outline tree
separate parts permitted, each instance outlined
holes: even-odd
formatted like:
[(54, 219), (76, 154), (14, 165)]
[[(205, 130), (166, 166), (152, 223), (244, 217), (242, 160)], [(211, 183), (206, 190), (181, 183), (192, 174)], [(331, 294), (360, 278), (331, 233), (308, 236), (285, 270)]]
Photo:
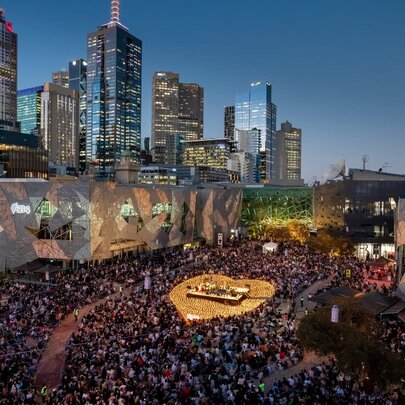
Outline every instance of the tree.
[(299, 325), (297, 335), (303, 347), (307, 350), (314, 351), (321, 356), (333, 355), (336, 359), (339, 368), (346, 372), (352, 373), (360, 378), (368, 377), (382, 388), (391, 383), (399, 383), (405, 376), (405, 362), (397, 354), (389, 352), (384, 343), (378, 339), (380, 326), (367, 312), (348, 306), (342, 306), (340, 313), (340, 319), (338, 323), (332, 323), (330, 319), (330, 308), (324, 307), (318, 309), (304, 318)]

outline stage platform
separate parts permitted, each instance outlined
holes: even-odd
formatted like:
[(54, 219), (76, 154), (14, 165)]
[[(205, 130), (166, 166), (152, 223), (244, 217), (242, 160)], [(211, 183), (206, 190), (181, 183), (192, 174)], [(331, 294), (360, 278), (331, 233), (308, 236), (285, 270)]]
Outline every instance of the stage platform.
[(194, 288), (190, 288), (187, 294), (187, 298), (191, 298), (204, 299), (212, 301), (219, 302), (225, 304), (236, 305), (240, 304), (243, 300), (247, 298), (251, 288), (247, 286), (243, 287), (229, 286), (224, 285), (219, 287), (215, 284), (208, 283), (204, 283)]

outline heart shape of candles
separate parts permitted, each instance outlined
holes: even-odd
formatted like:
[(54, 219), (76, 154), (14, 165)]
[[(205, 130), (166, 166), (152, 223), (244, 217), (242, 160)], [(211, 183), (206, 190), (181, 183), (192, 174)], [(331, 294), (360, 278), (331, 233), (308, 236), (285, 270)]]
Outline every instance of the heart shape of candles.
[(213, 274), (207, 274), (197, 277), (191, 278), (173, 288), (169, 297), (183, 318), (188, 321), (201, 320), (206, 320), (219, 317), (226, 317), (239, 316), (257, 308), (267, 300), (274, 296), (275, 290), (272, 284), (264, 280), (244, 279), (234, 280), (226, 276)]

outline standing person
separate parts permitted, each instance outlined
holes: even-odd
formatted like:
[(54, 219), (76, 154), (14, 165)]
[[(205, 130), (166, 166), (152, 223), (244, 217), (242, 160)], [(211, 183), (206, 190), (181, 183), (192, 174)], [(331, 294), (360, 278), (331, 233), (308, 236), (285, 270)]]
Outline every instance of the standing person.
[(302, 309), (304, 305), (304, 298), (302, 295), (300, 298), (300, 303)]
[(76, 307), (73, 312), (74, 317), (75, 321), (75, 323), (78, 319), (79, 311), (80, 310)]
[(41, 399), (42, 397), (42, 402), (45, 403), (47, 394), (47, 386), (45, 385), (43, 385), (40, 391)]
[(120, 296), (121, 298), (123, 295), (123, 287), (121, 284), (119, 288)]

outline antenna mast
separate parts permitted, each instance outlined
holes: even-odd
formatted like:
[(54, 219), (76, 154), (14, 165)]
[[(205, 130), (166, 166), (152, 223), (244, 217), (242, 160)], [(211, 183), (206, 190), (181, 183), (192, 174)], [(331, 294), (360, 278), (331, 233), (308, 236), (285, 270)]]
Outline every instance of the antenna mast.
[(111, 22), (114, 23), (119, 23), (120, 17), (120, 0), (112, 0), (111, 3)]
[(362, 158), (363, 166), (363, 170), (364, 172), (366, 168), (366, 164), (369, 160), (369, 156), (367, 155), (363, 155)]

